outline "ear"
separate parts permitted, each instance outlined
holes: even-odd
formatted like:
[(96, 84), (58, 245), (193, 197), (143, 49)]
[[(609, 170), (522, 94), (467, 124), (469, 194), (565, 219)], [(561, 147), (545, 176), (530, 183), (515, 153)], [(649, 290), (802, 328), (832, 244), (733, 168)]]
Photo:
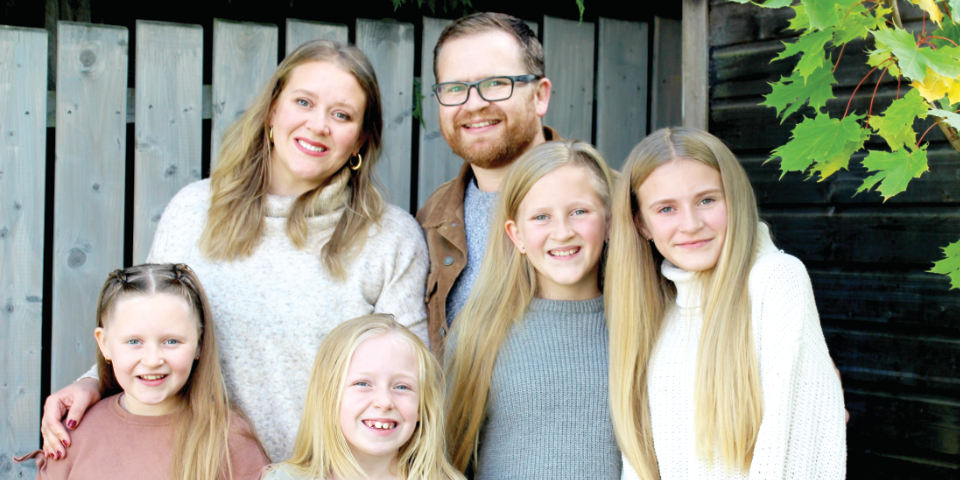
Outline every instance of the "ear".
[(526, 253), (521, 233), (518, 226), (514, 220), (508, 219), (505, 223), (504, 227), (507, 235), (515, 246), (520, 252), (524, 254)]
[(540, 117), (543, 117), (547, 112), (548, 107), (551, 94), (552, 82), (546, 77), (539, 80), (537, 84), (534, 96), (536, 114)]
[(648, 240), (652, 240), (652, 235), (649, 230), (646, 226), (642, 218), (642, 214), (638, 212), (634, 217), (634, 221), (638, 232), (644, 239)]
[(106, 344), (105, 332), (102, 327), (97, 327), (94, 332), (94, 336), (96, 340), (99, 349), (101, 353), (105, 360), (110, 361), (111, 359), (111, 355), (108, 348)]

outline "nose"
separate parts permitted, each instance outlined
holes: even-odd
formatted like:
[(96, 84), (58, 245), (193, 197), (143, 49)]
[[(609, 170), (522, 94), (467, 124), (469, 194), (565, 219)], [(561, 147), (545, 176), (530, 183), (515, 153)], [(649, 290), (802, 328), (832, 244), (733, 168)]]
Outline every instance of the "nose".
[(702, 219), (696, 209), (690, 209), (684, 209), (682, 215), (681, 229), (686, 232), (692, 232), (697, 230), (703, 225)]
[(392, 409), (394, 405), (392, 395), (389, 388), (377, 388), (374, 394), (373, 402), (374, 406), (382, 410), (388, 410)]
[(158, 345), (146, 344), (142, 354), (141, 363), (148, 366), (160, 366), (164, 361), (161, 349)]
[(551, 232), (554, 239), (562, 240), (571, 238), (574, 234), (574, 231), (572, 227), (570, 217), (566, 216), (561, 216), (557, 222), (554, 222), (554, 227)]
[(324, 114), (320, 113), (312, 116), (308, 119), (306, 126), (310, 131), (323, 136), (328, 136), (330, 132), (329, 118)]

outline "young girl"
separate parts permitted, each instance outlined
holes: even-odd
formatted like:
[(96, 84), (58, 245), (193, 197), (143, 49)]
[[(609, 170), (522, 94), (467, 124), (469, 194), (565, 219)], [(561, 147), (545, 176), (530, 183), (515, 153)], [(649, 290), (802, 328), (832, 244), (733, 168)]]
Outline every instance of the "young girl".
[(456, 320), (447, 344), (450, 399), (448, 414), (448, 439), (455, 467), (465, 471), (472, 468), (477, 479), (529, 478), (620, 478), (620, 460), (609, 415), (607, 391), (607, 337), (599, 276), (607, 229), (611, 172), (597, 151), (583, 142), (551, 142), (536, 146), (516, 161), (504, 180), (481, 271), (470, 297)]
[(395, 320), (392, 315), (374, 314), (349, 320), (332, 329), (323, 340), (317, 353), (292, 459), (266, 468), (263, 480), (321, 479), (326, 480), (359, 478), (417, 480), (463, 480), (463, 476), (450, 465), (444, 454), (442, 373), (436, 360), (419, 338)]
[(193, 271), (184, 264), (147, 264), (114, 271), (107, 279), (100, 294), (97, 311), (98, 325), (94, 332), (99, 348), (97, 363), (103, 398), (86, 413), (63, 460), (53, 462), (41, 457), (38, 461), (38, 479), (96, 478), (101, 479), (255, 479), (268, 460), (260, 444), (243, 418), (230, 409), (218, 360), (218, 354), (210, 311), (204, 291)]
[(609, 261), (605, 279), (607, 310), (610, 328), (610, 391), (613, 422), (624, 457), (624, 478), (662, 479), (769, 479), (773, 478), (842, 479), (845, 474), (845, 425), (842, 391), (827, 350), (807, 273), (801, 262), (775, 248), (766, 226), (759, 222), (756, 202), (747, 175), (731, 152), (715, 137), (698, 129), (674, 128), (655, 131), (634, 148), (628, 158), (614, 197)]

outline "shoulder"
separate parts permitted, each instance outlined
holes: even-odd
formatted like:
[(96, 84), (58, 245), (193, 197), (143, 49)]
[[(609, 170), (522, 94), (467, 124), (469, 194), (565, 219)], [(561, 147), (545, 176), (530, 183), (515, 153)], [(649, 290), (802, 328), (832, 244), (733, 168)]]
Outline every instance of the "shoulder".
[(394, 231), (398, 234), (405, 235), (422, 232), (419, 224), (411, 214), (397, 206), (391, 204), (387, 204), (381, 217), (380, 223), (382, 230), (390, 231)]
[[(461, 173), (456, 177), (440, 185), (428, 198), (422, 207), (417, 211), (416, 218), (418, 222), (426, 228), (428, 228), (444, 222), (450, 210), (458, 206), (462, 208), (463, 200), (465, 189), (465, 179), (469, 172), (461, 168)], [(466, 165), (464, 169), (470, 169)]]
[(387, 245), (392, 245), (399, 249), (412, 248), (417, 249), (421, 245), (426, 248), (422, 229), (412, 215), (397, 206), (387, 204), (378, 222), (372, 225), (368, 233), (369, 245), (364, 248), (381, 250)]
[(170, 204), (192, 204), (201, 203), (208, 204), (210, 196), (210, 179), (202, 179), (188, 184), (180, 189), (171, 200)]
[(754, 262), (749, 275), (749, 286), (751, 293), (758, 293), (775, 285), (778, 290), (791, 291), (795, 288), (801, 288), (808, 287), (810, 283), (809, 276), (805, 267), (799, 259), (775, 248), (770, 248), (760, 252)]

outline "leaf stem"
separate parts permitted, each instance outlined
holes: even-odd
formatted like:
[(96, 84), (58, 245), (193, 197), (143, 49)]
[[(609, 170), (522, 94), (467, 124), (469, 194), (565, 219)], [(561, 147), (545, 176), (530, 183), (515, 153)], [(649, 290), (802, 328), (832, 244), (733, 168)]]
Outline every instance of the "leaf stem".
[(903, 26), (900, 14), (897, 0), (890, 0), (889, 3), (892, 8), (894, 25), (899, 28), (903, 29)]
[(863, 83), (880, 65), (876, 65), (878, 66), (872, 68), (860, 81), (850, 95), (845, 111), (841, 120), (845, 118), (849, 112), (850, 106), (855, 95), (858, 90)]
[(925, 137), (925, 136), (933, 127), (937, 125), (937, 121), (934, 121), (924, 132), (920, 137), (917, 142), (915, 148), (919, 148), (920, 143), (922, 142)]
[(870, 117), (872, 113), (872, 108), (878, 89), (883, 77), (890, 66), (886, 66), (881, 72), (881, 74), (877, 81), (873, 92), (871, 97), (866, 119), (866, 126), (867, 124), (869, 127)]
[(927, 37), (927, 40), (935, 39), (939, 39), (944, 40), (950, 43), (954, 46), (958, 46), (958, 44), (952, 40), (952, 39), (941, 36), (929, 36), (931, 37)]
[(833, 72), (835, 73), (838, 67), (839, 63), (842, 58), (845, 48), (847, 45), (845, 42), (841, 47), (839, 54), (832, 71)]

